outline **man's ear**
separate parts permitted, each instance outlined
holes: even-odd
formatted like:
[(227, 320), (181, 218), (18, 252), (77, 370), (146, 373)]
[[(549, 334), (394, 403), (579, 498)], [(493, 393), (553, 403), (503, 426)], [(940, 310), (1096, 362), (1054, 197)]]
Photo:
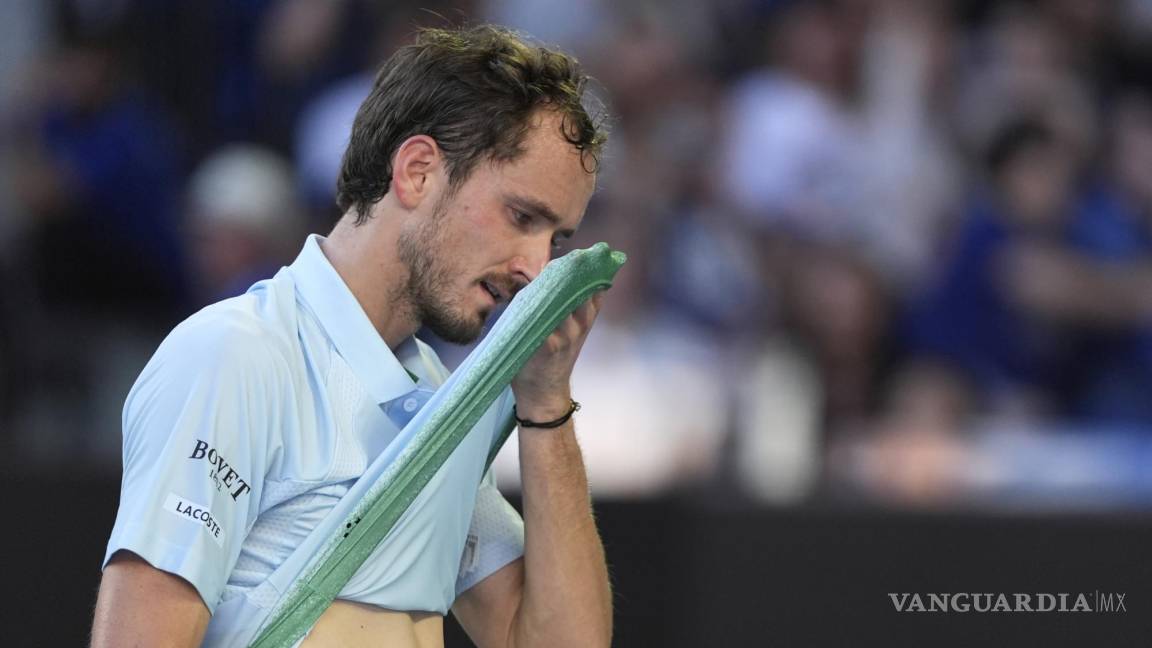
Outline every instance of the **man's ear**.
[(398, 148), (393, 159), (393, 172), (389, 190), (405, 209), (415, 209), (427, 197), (435, 193), (437, 184), (445, 179), (443, 155), (434, 139), (426, 135), (414, 135), (403, 142)]

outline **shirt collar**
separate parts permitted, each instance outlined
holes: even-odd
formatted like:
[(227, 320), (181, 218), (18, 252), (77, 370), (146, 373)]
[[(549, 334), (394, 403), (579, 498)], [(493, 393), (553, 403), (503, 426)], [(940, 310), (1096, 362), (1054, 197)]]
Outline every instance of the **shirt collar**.
[(313, 234), (309, 236), (301, 252), (288, 269), (293, 277), (298, 296), (313, 313), (338, 352), (379, 405), (411, 393), (417, 386), (409, 372), (415, 373), (422, 384), (427, 381), (418, 346), (414, 337), (410, 337), (398, 346), (394, 354), (374, 327), (358, 301), (325, 256), (320, 246), (321, 236)]

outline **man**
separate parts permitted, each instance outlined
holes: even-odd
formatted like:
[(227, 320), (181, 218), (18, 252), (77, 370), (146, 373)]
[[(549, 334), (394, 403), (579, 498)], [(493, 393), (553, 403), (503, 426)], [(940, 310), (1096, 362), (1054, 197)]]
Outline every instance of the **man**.
[[(428, 30), (386, 62), (357, 117), (337, 188), (344, 215), (328, 238), (311, 237), (295, 263), (240, 297), (210, 306), (177, 327), (156, 353), (128, 397), (124, 415), (124, 473), (120, 510), (108, 549), (92, 632), (94, 646), (243, 644), (252, 636), (228, 625), (238, 601), (259, 601), (269, 577), (418, 408), (421, 395), (444, 380), (443, 365), (413, 335), (422, 324), (451, 342), (475, 340), (491, 310), (533, 279), (550, 259), (554, 245), (578, 227), (594, 187), (594, 163), (604, 137), (580, 104), (585, 78), (572, 58), (527, 44), (499, 28), (481, 27), (459, 32)], [(434, 646), (442, 644), (442, 616), (449, 606), (478, 646), (608, 646), (611, 634), (611, 598), (602, 548), (592, 518), (584, 469), (570, 418), (556, 429), (522, 429), (519, 439), (523, 487), (523, 524), (482, 475), (485, 445), (463, 442), (390, 535), (305, 637), (304, 646)], [(597, 295), (561, 324), (510, 385), (520, 421), (551, 422), (572, 415), (569, 375), (601, 303)]]

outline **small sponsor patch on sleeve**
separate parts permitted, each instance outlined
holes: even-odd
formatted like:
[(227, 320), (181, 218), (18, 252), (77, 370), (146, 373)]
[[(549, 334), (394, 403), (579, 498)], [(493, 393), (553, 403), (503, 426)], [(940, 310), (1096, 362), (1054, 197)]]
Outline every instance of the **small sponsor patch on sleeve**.
[(225, 539), (225, 533), (218, 521), (211, 513), (207, 506), (193, 502), (188, 499), (171, 492), (165, 502), (164, 509), (184, 519), (201, 525), (218, 546), (222, 547)]

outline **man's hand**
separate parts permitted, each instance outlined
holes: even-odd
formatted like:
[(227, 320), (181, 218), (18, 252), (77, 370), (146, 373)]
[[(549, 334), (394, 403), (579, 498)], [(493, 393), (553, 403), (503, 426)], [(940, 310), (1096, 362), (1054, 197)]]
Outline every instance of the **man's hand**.
[(598, 292), (562, 322), (528, 361), (511, 383), (516, 400), (518, 415), (522, 418), (543, 422), (553, 420), (562, 416), (569, 410), (571, 398), (570, 379), (574, 366), (585, 341), (597, 317), (604, 293)]

